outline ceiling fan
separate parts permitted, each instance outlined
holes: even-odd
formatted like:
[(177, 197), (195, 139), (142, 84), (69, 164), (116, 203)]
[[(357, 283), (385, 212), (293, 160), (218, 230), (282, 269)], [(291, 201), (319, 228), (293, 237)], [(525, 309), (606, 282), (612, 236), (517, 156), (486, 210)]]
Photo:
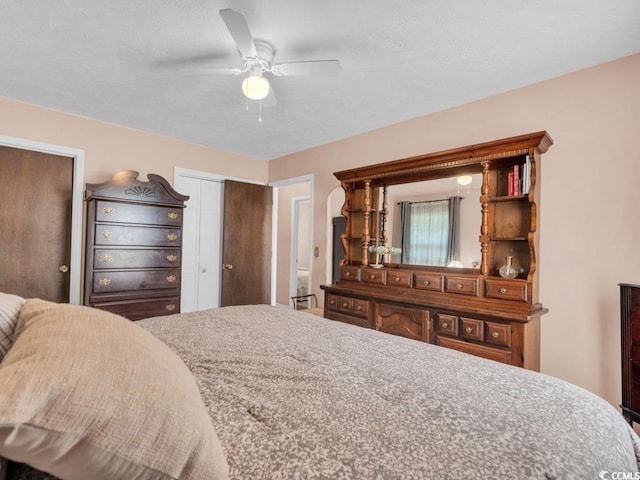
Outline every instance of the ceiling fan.
[(277, 76), (296, 76), (335, 75), (340, 72), (341, 66), (338, 60), (319, 60), (278, 63), (274, 64), (274, 49), (271, 44), (263, 40), (254, 39), (250, 31), (244, 14), (232, 9), (221, 9), (220, 14), (238, 48), (243, 64), (243, 68), (220, 68), (212, 69), (211, 73), (234, 75), (248, 74), (242, 83), (242, 90), (245, 96), (249, 99), (261, 101), (261, 106), (268, 107), (276, 104), (277, 100), (268, 80), (263, 74), (267, 73)]

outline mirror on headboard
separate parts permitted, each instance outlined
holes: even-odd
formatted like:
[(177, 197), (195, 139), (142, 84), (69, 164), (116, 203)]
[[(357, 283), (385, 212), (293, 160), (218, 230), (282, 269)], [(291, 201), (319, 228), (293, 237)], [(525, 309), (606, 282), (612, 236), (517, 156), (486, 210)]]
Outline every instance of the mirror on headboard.
[[(480, 200), (482, 181), (481, 173), (469, 176), (470, 183), (461, 186), (455, 177), (395, 185), (386, 188), (387, 214), (383, 220), (387, 225), (380, 225), (380, 231), (386, 227), (387, 245), (402, 248), (404, 243), (404, 253), (387, 257), (390, 262), (420, 265), (461, 267), (479, 269), (481, 257), (480, 243), (481, 207)], [(413, 209), (419, 212), (424, 208), (428, 209), (432, 204), (446, 202), (453, 197), (459, 197), (458, 242), (457, 254), (448, 261), (431, 257), (412, 256), (406, 247), (413, 229), (414, 238), (419, 237), (419, 228), (429, 229), (428, 224), (422, 224), (423, 217), (413, 215), (414, 223), (407, 223), (407, 228), (403, 228), (403, 223), (407, 222), (407, 214), (403, 215), (400, 209), (404, 208), (406, 212)], [(453, 222), (445, 211), (448, 230)], [(382, 194), (378, 199), (380, 204), (376, 210), (382, 210)], [(369, 261), (375, 263), (374, 253)]]

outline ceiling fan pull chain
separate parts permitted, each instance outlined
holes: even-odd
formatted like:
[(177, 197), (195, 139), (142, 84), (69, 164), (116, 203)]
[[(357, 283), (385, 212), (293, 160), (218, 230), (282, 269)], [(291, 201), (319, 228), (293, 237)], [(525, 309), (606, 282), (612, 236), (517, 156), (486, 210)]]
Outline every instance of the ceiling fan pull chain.
[(262, 120), (261, 115), (262, 100), (259, 100), (259, 113), (258, 120), (260, 124)]

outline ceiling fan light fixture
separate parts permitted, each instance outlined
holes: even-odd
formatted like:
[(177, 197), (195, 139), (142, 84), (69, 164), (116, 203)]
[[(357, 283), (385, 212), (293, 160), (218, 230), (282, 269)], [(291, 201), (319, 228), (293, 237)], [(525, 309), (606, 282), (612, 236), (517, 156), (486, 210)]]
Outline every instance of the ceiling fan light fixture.
[(260, 74), (251, 74), (242, 81), (242, 93), (248, 98), (254, 100), (263, 100), (268, 94), (270, 89), (270, 85), (267, 79)]
[(458, 176), (457, 179), (456, 178), (458, 184), (463, 186), (470, 185), (468, 184), (472, 183), (472, 177), (469, 175), (461, 175), (463, 176)]

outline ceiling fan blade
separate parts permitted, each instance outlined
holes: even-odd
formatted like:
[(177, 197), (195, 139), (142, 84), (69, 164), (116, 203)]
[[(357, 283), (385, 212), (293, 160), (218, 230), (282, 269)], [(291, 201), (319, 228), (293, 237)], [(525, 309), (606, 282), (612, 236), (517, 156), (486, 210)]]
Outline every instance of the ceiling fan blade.
[(336, 75), (340, 72), (341, 66), (338, 60), (320, 60), (318, 61), (309, 61), (282, 63), (273, 65), (270, 70), (275, 76), (281, 76)]
[(268, 94), (265, 98), (261, 100), (262, 104), (262, 108), (269, 108), (277, 105), (277, 99), (273, 90), (272, 85), (271, 87)]
[(250, 32), (245, 16), (241, 13), (231, 9), (221, 9), (219, 12), (239, 50), (241, 54), (247, 57), (256, 57), (257, 53), (253, 37)]
[(190, 76), (221, 75), (228, 76), (237, 76), (243, 73), (245, 70), (238, 68), (200, 68), (198, 69), (191, 69), (184, 73), (185, 75)]

